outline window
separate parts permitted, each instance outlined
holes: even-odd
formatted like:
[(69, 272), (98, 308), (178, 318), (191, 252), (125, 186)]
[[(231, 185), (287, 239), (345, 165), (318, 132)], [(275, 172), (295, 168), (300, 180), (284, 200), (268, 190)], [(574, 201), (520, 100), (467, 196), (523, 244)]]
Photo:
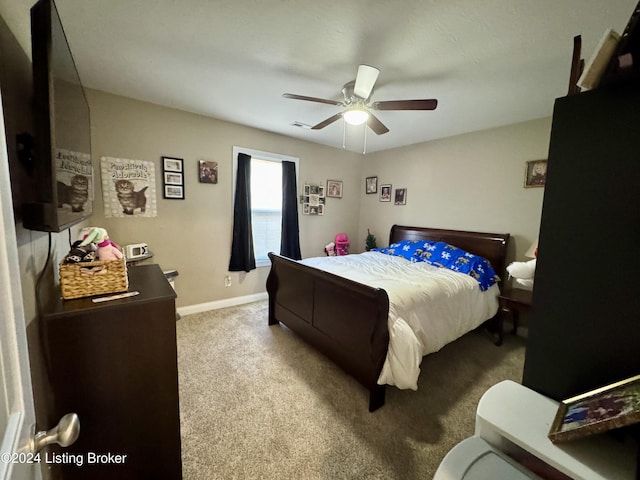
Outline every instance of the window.
[(272, 251), (278, 253), (280, 249), (282, 213), (282, 166), (281, 162), (260, 159), (252, 156), (251, 163), (251, 195), (252, 217), (252, 231), (256, 264), (261, 264), (268, 261), (268, 252)]
[(234, 176), (233, 180), (234, 198), (235, 191), (238, 153), (244, 153), (251, 156), (251, 186), (252, 230), (256, 266), (269, 266), (268, 252), (280, 252), (282, 220), (282, 161), (292, 161), (296, 163), (296, 173), (298, 169), (298, 158), (286, 156), (237, 147), (233, 147), (233, 168)]

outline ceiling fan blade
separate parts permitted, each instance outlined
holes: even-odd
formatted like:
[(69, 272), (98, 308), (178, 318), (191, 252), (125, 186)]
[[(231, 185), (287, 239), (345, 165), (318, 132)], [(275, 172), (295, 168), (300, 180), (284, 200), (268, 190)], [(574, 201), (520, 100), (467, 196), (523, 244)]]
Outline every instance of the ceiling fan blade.
[(380, 72), (377, 68), (362, 64), (359, 66), (355, 82), (353, 93), (359, 97), (366, 100), (370, 96), (376, 81)]
[(342, 112), (332, 116), (312, 127), (311, 128), (311, 129), (318, 130), (323, 128), (327, 126), (336, 121), (342, 117)]
[(339, 106), (343, 106), (343, 103), (338, 101), (319, 98), (299, 95), (286, 93), (282, 95), (285, 98), (301, 100), (327, 104)]
[(438, 104), (438, 101), (434, 99), (422, 99), (418, 100), (407, 100), (385, 101), (375, 102), (369, 107), (378, 110), (435, 110)]
[(390, 131), (377, 117), (376, 117), (369, 112), (369, 117), (367, 121), (367, 125), (378, 135), (384, 134)]

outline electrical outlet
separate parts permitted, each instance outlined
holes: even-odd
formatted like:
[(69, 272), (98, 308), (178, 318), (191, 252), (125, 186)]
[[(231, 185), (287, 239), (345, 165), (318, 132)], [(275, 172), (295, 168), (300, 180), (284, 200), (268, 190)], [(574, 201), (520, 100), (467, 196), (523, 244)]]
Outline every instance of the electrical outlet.
[(225, 288), (226, 287), (230, 287), (231, 285), (231, 279), (230, 275), (226, 275), (224, 279)]

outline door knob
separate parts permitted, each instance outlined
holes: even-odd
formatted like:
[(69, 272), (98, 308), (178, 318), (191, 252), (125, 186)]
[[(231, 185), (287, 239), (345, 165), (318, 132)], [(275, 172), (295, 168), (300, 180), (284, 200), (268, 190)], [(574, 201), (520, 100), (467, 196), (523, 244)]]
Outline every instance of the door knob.
[(56, 443), (63, 447), (68, 447), (76, 441), (80, 433), (80, 422), (77, 413), (68, 413), (62, 417), (58, 424), (53, 428), (47, 431), (41, 431), (36, 433), (30, 441), (31, 452), (35, 454), (39, 452), (48, 445)]

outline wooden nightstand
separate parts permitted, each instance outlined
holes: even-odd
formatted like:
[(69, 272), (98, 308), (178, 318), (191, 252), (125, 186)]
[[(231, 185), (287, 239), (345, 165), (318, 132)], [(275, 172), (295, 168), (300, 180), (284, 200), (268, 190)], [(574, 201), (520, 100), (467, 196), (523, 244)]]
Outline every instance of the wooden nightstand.
[(513, 325), (512, 334), (516, 334), (519, 323), (519, 313), (530, 311), (532, 303), (532, 291), (516, 288), (508, 288), (503, 291), (499, 298), (499, 312), (500, 318), (499, 322), (500, 336), (502, 338), (504, 315), (508, 313), (511, 317)]

